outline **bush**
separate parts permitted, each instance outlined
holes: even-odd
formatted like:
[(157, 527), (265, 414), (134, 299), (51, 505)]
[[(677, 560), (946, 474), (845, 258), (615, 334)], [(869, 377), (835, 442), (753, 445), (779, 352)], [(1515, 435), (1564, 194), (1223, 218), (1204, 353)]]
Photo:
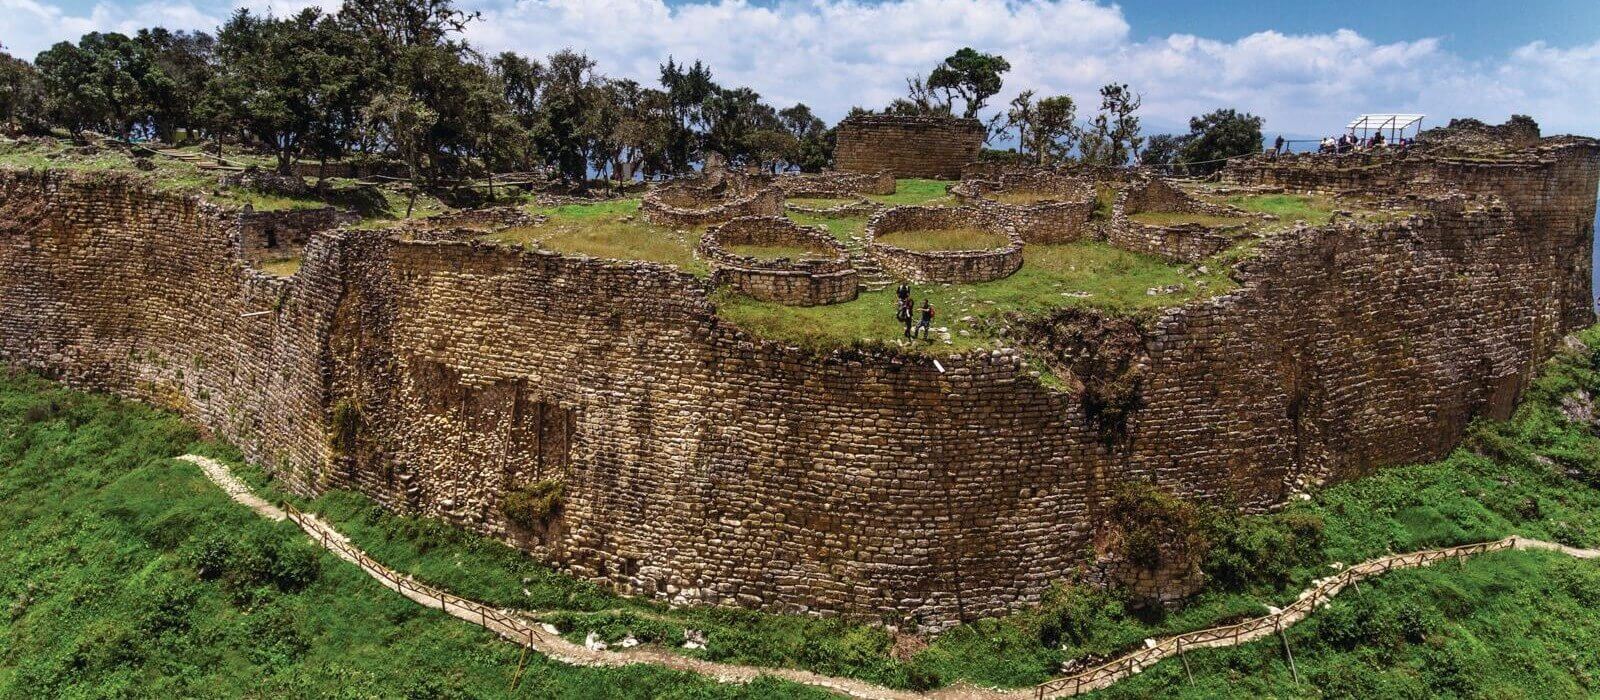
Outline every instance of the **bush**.
[(1184, 569), (1203, 558), (1210, 545), (1205, 534), (1198, 509), (1191, 503), (1149, 484), (1133, 483), (1121, 486), (1113, 494), (1107, 509), (1112, 524), (1121, 534), (1121, 554), (1129, 561), (1147, 570), (1153, 571), (1165, 568)]
[(1324, 522), (1321, 516), (1303, 513), (1287, 513), (1271, 516), (1243, 517), (1218, 512), (1211, 514), (1206, 523), (1207, 537), (1212, 544), (1201, 567), (1211, 580), (1224, 589), (1243, 590), (1259, 585), (1281, 588), (1290, 583), (1295, 568), (1315, 565), (1324, 560)]
[(501, 501), (500, 509), (509, 521), (526, 530), (538, 530), (548, 525), (550, 521), (559, 515), (564, 486), (560, 481), (545, 479), (527, 485), (522, 488), (507, 493)]
[(259, 599), (259, 588), (271, 587), (283, 592), (293, 593), (304, 589), (319, 577), (320, 567), (315, 551), (308, 545), (271, 534), (253, 532), (242, 536), (217, 534), (197, 539), (188, 549), (187, 558), (199, 578), (209, 581), (220, 580), (234, 593), (236, 600)]

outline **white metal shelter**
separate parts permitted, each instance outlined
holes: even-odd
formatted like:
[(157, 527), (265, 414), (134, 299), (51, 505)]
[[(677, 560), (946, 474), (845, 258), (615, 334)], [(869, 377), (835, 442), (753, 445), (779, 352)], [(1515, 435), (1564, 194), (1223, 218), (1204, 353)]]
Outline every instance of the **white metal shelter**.
[(1359, 129), (1360, 136), (1364, 138), (1375, 132), (1389, 131), (1388, 137), (1391, 142), (1405, 135), (1408, 128), (1413, 130), (1411, 137), (1414, 138), (1421, 130), (1421, 124), (1426, 115), (1420, 114), (1404, 114), (1384, 113), (1382, 114), (1362, 114), (1349, 123), (1347, 128), (1352, 135), (1356, 135)]

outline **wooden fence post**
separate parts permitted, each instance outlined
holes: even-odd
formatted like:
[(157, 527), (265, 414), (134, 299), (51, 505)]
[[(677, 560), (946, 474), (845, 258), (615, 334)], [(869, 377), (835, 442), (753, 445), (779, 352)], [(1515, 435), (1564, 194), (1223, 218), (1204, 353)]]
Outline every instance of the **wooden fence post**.
[(1177, 638), (1177, 652), (1181, 659), (1190, 685), (1194, 683), (1191, 669), (1183, 649), (1183, 641), (1181, 636)]
[(1299, 685), (1298, 674), (1286, 634), (1281, 625), (1281, 618), (1275, 619), (1275, 626), (1282, 642), (1285, 653), (1290, 667), (1293, 680), (1296, 685)]

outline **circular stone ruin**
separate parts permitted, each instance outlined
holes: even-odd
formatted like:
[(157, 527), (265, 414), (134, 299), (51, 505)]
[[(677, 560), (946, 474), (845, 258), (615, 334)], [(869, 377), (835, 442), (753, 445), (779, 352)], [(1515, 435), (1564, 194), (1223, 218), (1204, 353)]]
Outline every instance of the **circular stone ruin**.
[(1095, 188), (1089, 180), (1041, 170), (1003, 172), (983, 179), (964, 180), (951, 188), (951, 193), (961, 202), (1013, 227), (1026, 243), (1035, 244), (1067, 243), (1083, 239), (1091, 230), (1091, 220), (1096, 204)]
[(639, 209), (650, 223), (672, 227), (694, 227), (720, 223), (744, 216), (780, 216), (783, 208), (783, 195), (779, 189), (769, 184), (742, 177), (727, 175), (697, 180), (683, 180), (655, 187), (645, 194)]
[[(901, 277), (920, 282), (947, 283), (972, 283), (996, 280), (1012, 275), (1023, 263), (1023, 241), (1018, 233), (1008, 224), (972, 207), (942, 207), (908, 206), (886, 210), (871, 218), (864, 229), (868, 252), (885, 268)], [(918, 246), (919, 238), (935, 239), (942, 232), (964, 229), (990, 234), (997, 245), (982, 249), (927, 249)]]
[[(1259, 217), (1239, 209), (1198, 200), (1162, 179), (1151, 177), (1131, 182), (1119, 191), (1113, 209), (1111, 224), (1106, 229), (1106, 241), (1119, 248), (1155, 255), (1178, 262), (1196, 262), (1222, 251), (1240, 239), (1251, 235), (1248, 224)], [(1162, 215), (1154, 222), (1133, 218), (1142, 214)]]
[(783, 217), (754, 216), (737, 218), (709, 229), (701, 239), (695, 251), (712, 267), (714, 284), (725, 284), (742, 293), (761, 300), (796, 306), (813, 306), (847, 302), (856, 298), (859, 287), (858, 275), (850, 261), (846, 247), (823, 229), (798, 225)]

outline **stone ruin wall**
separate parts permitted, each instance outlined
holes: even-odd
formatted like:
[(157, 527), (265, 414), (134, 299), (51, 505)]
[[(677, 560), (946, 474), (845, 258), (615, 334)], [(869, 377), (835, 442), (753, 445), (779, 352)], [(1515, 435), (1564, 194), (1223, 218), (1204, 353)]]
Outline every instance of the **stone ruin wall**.
[[(1091, 221), (1096, 204), (1095, 190), (1090, 180), (1037, 170), (1023, 171), (1013, 170), (994, 174), (992, 179), (965, 180), (950, 188), (950, 192), (964, 205), (979, 209), (989, 218), (1003, 222), (1018, 233), (1024, 242), (1030, 244), (1057, 244), (1074, 242), (1097, 233)], [(999, 201), (990, 197), (1007, 191), (1026, 191), (1052, 194), (1054, 199), (1031, 204), (1012, 204)]]
[[(1007, 224), (971, 207), (945, 207), (905, 206), (886, 210), (872, 217), (866, 224), (864, 234), (868, 253), (885, 268), (906, 279), (928, 283), (976, 283), (1001, 279), (1015, 273), (1024, 263), (1022, 238)], [(1009, 240), (1006, 246), (988, 250), (912, 250), (877, 241), (877, 236), (905, 230), (933, 230), (968, 226), (997, 234)]]
[[(713, 285), (730, 287), (752, 298), (797, 306), (813, 306), (847, 302), (856, 298), (859, 291), (859, 275), (850, 261), (848, 249), (824, 229), (801, 226), (786, 218), (774, 217), (742, 217), (709, 229), (701, 238), (695, 253), (710, 264), (713, 270)], [(820, 253), (797, 259), (762, 259), (739, 255), (727, 249), (728, 245), (788, 246), (815, 249)]]
[(1132, 215), (1145, 212), (1179, 212), (1248, 218), (1254, 215), (1237, 209), (1198, 200), (1159, 178), (1142, 178), (1119, 190), (1114, 204), (1110, 223), (1103, 227), (1105, 240), (1113, 246), (1181, 262), (1197, 262), (1229, 248), (1236, 242), (1241, 226), (1218, 228), (1193, 223), (1162, 226), (1149, 224), (1131, 219)]
[(339, 252), (315, 239), (306, 248), (298, 285), (252, 269), (241, 254), (245, 228), (238, 216), (196, 199), (154, 193), (134, 178), (35, 171), (0, 171), (0, 220), (17, 225), (20, 211), (35, 209), (37, 216), (0, 233), (0, 361), (58, 378), (76, 386), (111, 391), (178, 411), (295, 483), (314, 489), (305, 469), (326, 460), (320, 349), (327, 334), (326, 316), (338, 294)]
[[(882, 351), (814, 353), (753, 339), (717, 319), (703, 281), (662, 266), (581, 259), (459, 242), (407, 242), (358, 231), (314, 236), (301, 272), (286, 282), (255, 275), (233, 254), (233, 224), (220, 212), (191, 200), (73, 176), (5, 175), (6, 219), (43, 200), (45, 223), (0, 229), (0, 358), (74, 382), (172, 406), (240, 445), (303, 492), (351, 486), (398, 510), (436, 516), (515, 542), (575, 573), (639, 595), (794, 611), (892, 615), (932, 629), (1032, 602), (1090, 549), (1103, 500), (1119, 483), (1143, 479), (1190, 498), (1258, 511), (1284, 501), (1299, 485), (1441, 456), (1475, 415), (1503, 416), (1562, 335), (1592, 320), (1586, 290), (1598, 160), (1591, 144), (1548, 153), (1544, 165), (1494, 172), (1507, 207), (1439, 214), (1371, 229), (1343, 224), (1269, 239), (1241, 270), (1241, 289), (1139, 321), (1071, 310), (1027, 328), (1027, 348), (1048, 359), (1069, 390), (1049, 391), (1030, 379), (1020, 354), (1006, 350), (929, 360)], [(498, 512), (500, 494), (541, 478), (565, 481), (564, 512), (542, 532), (521, 532)]]
[(961, 177), (963, 166), (977, 159), (984, 139), (984, 127), (977, 120), (946, 117), (912, 117), (881, 115), (847, 117), (838, 125), (835, 161), (837, 170), (858, 173), (892, 172), (895, 177), (955, 180)]
[(239, 229), (238, 241), (241, 253), (256, 261), (299, 255), (315, 233), (355, 223), (361, 219), (358, 215), (331, 207), (318, 207), (306, 209), (249, 212), (238, 215)]

